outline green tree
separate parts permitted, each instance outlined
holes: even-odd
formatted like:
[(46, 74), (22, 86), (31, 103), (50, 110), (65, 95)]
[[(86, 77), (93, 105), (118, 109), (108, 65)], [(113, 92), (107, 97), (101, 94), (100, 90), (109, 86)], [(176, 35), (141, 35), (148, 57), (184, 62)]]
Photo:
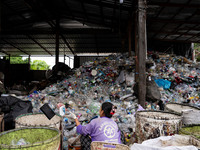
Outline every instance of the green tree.
[(47, 70), (51, 67), (44, 61), (40, 60), (33, 60), (35, 61), (31, 62), (31, 70)]
[[(23, 57), (10, 57), (10, 63), (13, 64), (28, 64), (28, 59), (27, 57), (24, 61), (22, 58)], [(9, 59), (8, 56), (7, 59)]]
[(195, 53), (197, 61), (200, 61), (200, 43), (194, 43), (194, 49), (196, 52)]
[(200, 51), (200, 43), (194, 43), (194, 49)]

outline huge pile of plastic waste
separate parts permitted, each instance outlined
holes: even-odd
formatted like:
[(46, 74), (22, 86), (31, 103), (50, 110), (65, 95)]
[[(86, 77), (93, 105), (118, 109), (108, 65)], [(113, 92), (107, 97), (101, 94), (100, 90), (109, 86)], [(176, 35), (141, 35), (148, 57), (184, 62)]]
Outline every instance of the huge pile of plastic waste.
[[(132, 100), (136, 97), (132, 96), (133, 92), (134, 80), (134, 71), (133, 67), (134, 63), (134, 57), (127, 59), (128, 55), (111, 55), (111, 56), (96, 60), (92, 62), (87, 62), (79, 68), (75, 70), (73, 75), (68, 76), (63, 80), (51, 85), (47, 87), (41, 91), (35, 91), (31, 94), (23, 98), (23, 99), (31, 101), (33, 106), (33, 113), (40, 112), (40, 108), (44, 103), (48, 103), (51, 108), (57, 113), (60, 113), (58, 104), (62, 103), (63, 104), (68, 103), (70, 106), (69, 110), (73, 112), (77, 115), (81, 114), (80, 121), (84, 124), (88, 123), (88, 121), (98, 115), (99, 110), (102, 103), (106, 101), (112, 101), (118, 108), (117, 113), (114, 118), (116, 122), (118, 122), (120, 127), (127, 133), (132, 133), (134, 126), (134, 117), (130, 114), (134, 114), (137, 109), (138, 109), (138, 105)], [(76, 127), (74, 127), (73, 121), (66, 117), (63, 119), (64, 133), (64, 146), (67, 147), (67, 141), (69, 137), (76, 136)], [(126, 102), (121, 100), (126, 99)]]
[(173, 57), (169, 55), (166, 55), (154, 60), (154, 66), (152, 66), (149, 70), (149, 74), (152, 78), (157, 84), (160, 88), (159, 89), (161, 93), (161, 100), (165, 103), (169, 102), (188, 103), (195, 106), (199, 106), (199, 91), (200, 83), (199, 85), (200, 66), (197, 64), (189, 60), (184, 57), (178, 56)]
[[(135, 61), (134, 57), (130, 57), (126, 54), (121, 54), (117, 55), (113, 55), (85, 63), (79, 68), (75, 70), (73, 75), (68, 76), (63, 80), (49, 86), (41, 91), (36, 91), (22, 99), (31, 101), (33, 106), (33, 112), (40, 112), (40, 108), (44, 103), (48, 103), (51, 108), (56, 112), (59, 113), (59, 107), (57, 107), (59, 103), (69, 103), (71, 111), (80, 116), (80, 120), (84, 126), (90, 119), (98, 115), (99, 109), (102, 103), (109, 100), (117, 106), (117, 112), (114, 116), (114, 119), (118, 124), (127, 136), (126, 140), (129, 142), (129, 137), (134, 134), (135, 120), (134, 115), (137, 110), (142, 110), (141, 106), (137, 104), (137, 99), (134, 95), (133, 87), (135, 83), (135, 72), (134, 68)], [(171, 102), (190, 103), (196, 106), (200, 106), (199, 99), (199, 75), (200, 71), (197, 64), (195, 64), (183, 57), (174, 57), (167, 55), (156, 58), (151, 54), (148, 61), (152, 63), (147, 68), (147, 72), (148, 80), (155, 81), (159, 88), (161, 95), (161, 99), (163, 103)], [(67, 147), (67, 140), (69, 137), (76, 136), (76, 130), (71, 119), (69, 118), (64, 118), (63, 122), (64, 130), (64, 146)], [(146, 102), (146, 109), (158, 109), (158, 102), (154, 103)]]

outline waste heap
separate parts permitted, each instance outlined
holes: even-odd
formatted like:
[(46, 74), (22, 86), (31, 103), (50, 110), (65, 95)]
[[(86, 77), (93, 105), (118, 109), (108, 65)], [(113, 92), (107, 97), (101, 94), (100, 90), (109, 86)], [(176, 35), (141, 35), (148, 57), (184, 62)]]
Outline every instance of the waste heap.
[[(135, 127), (135, 119), (133, 114), (138, 110), (143, 110), (137, 103), (137, 99), (134, 95), (133, 87), (135, 83), (134, 57), (128, 57), (128, 54), (120, 54), (118, 55), (113, 55), (85, 63), (82, 66), (75, 70), (73, 75), (68, 76), (63, 80), (51, 85), (40, 91), (35, 91), (31, 94), (21, 98), (32, 102), (33, 108), (33, 112), (40, 112), (40, 108), (44, 103), (48, 103), (51, 108), (56, 112), (59, 113), (59, 107), (56, 106), (60, 103), (67, 103), (71, 105), (71, 111), (77, 115), (81, 115), (80, 120), (84, 126), (91, 118), (96, 116), (102, 103), (106, 101), (110, 101), (119, 108), (114, 116), (114, 119), (125, 133), (127, 142), (129, 142), (129, 138), (133, 135)], [(160, 57), (155, 57), (152, 53), (148, 57), (148, 62), (151, 62), (151, 66), (147, 66), (147, 79), (151, 81), (155, 81), (158, 85), (161, 96), (161, 101), (164, 103), (172, 102), (189, 103), (196, 106), (200, 106), (199, 99), (199, 75), (200, 71), (199, 66), (195, 64), (183, 57), (176, 57), (169, 55), (160, 55)], [(71, 119), (69, 118), (64, 118), (64, 146), (67, 147), (67, 140), (69, 137), (76, 136), (76, 129)], [(146, 109), (159, 109), (158, 101), (154, 101), (156, 103), (146, 102)]]
[(157, 59), (153, 59), (152, 55), (148, 58), (151, 59), (154, 63), (154, 65), (148, 70), (148, 74), (151, 79), (155, 81), (160, 88), (159, 88), (161, 95), (161, 100), (165, 103), (171, 102), (184, 103), (188, 103), (195, 106), (200, 106), (199, 99), (199, 90), (200, 86), (199, 81), (200, 65), (189, 60), (184, 57), (180, 56), (164, 55), (159, 55), (161, 56)]
[[(101, 104), (106, 101), (111, 101), (118, 107), (118, 111), (114, 119), (118, 122), (120, 127), (128, 134), (133, 133), (134, 123), (134, 119), (133, 115), (138, 108), (138, 105), (132, 100), (136, 98), (133, 96), (134, 76), (134, 71), (133, 67), (134, 63), (134, 58), (132, 57), (127, 59), (127, 54), (123, 55), (111, 55), (108, 57), (96, 60), (92, 62), (87, 62), (79, 68), (75, 70), (73, 75), (68, 76), (63, 80), (51, 85), (47, 87), (41, 91), (35, 91), (31, 94), (27, 96), (21, 98), (25, 100), (31, 101), (33, 106), (33, 113), (40, 112), (40, 108), (44, 103), (48, 103), (51, 108), (57, 113), (59, 113), (59, 107), (56, 106), (60, 103), (68, 103), (71, 107), (71, 111), (77, 115), (81, 114), (80, 120), (82, 124), (86, 124), (89, 120), (97, 115), (99, 111)], [(64, 121), (64, 145), (66, 148), (67, 144), (65, 141), (67, 141), (69, 137), (76, 136), (76, 129), (74, 126), (74, 124), (70, 118), (64, 118), (63, 123)]]

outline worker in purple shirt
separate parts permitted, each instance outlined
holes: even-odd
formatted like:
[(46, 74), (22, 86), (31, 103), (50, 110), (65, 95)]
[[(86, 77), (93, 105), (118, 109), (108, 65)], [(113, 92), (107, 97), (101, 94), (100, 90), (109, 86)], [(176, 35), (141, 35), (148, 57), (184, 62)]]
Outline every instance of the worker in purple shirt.
[(87, 150), (90, 149), (90, 145), (92, 141), (100, 141), (112, 143), (117, 143), (121, 144), (120, 134), (120, 130), (119, 130), (116, 122), (111, 119), (114, 114), (115, 114), (117, 107), (112, 104), (113, 103), (108, 102), (104, 102), (99, 110), (100, 118), (93, 119), (90, 123), (85, 126), (82, 126), (78, 120), (75, 114), (71, 113), (72, 116), (75, 120), (77, 127), (77, 133), (79, 133), (82, 135), (81, 140), (81, 145), (83, 150)]

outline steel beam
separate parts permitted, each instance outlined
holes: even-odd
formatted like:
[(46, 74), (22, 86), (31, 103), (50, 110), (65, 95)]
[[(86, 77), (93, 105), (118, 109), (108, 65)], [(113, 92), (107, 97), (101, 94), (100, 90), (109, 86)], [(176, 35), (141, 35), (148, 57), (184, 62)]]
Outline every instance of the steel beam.
[(83, 12), (85, 16), (85, 20), (88, 21), (88, 18), (86, 10), (84, 4), (84, 0), (81, 0), (81, 5)]
[(16, 46), (10, 42), (8, 42), (7, 40), (3, 39), (0, 39), (2, 40), (6, 43), (10, 45), (16, 49), (17, 49), (21, 52), (27, 55), (31, 55), (30, 54), (20, 48)]
[(26, 36), (33, 41), (38, 45), (50, 55), (53, 56), (49, 51), (38, 42), (31, 36), (29, 35)]
[(66, 1), (67, 0), (62, 0), (62, 1), (66, 7), (67, 10), (69, 10), (71, 17), (72, 15), (73, 21), (75, 17), (74, 16), (71, 9), (68, 5)]
[(200, 5), (198, 4), (190, 4), (184, 3), (186, 4), (176, 3), (162, 2), (157, 2), (149, 1), (148, 5), (151, 6), (151, 5), (155, 5), (165, 7), (176, 7), (180, 8), (178, 7), (189, 8), (195, 8), (199, 9), (200, 7)]
[[(84, 0), (84, 3), (98, 6), (101, 5), (101, 2), (100, 1), (88, 0)], [(102, 1), (102, 5), (105, 7), (112, 8), (115, 6), (111, 3), (103, 2)], [(121, 9), (124, 11), (130, 11), (131, 7), (127, 7), (123, 5), (122, 4)], [(76, 1), (81, 1), (79, 0), (73, 0)]]

